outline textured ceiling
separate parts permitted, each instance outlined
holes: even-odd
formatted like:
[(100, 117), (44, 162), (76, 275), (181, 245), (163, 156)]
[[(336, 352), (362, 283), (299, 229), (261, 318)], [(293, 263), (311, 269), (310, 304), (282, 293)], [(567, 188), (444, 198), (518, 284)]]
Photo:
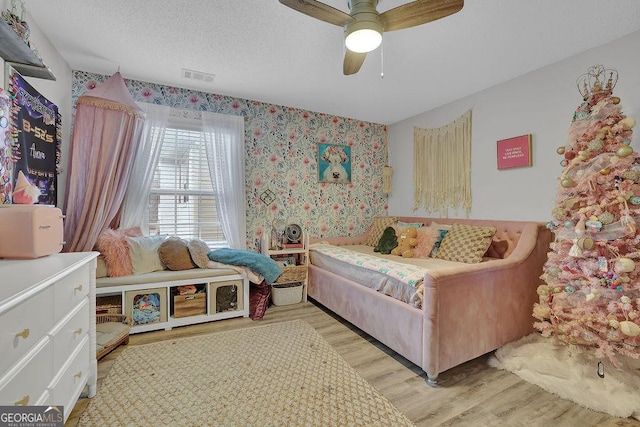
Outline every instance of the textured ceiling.
[[(380, 48), (369, 54), (360, 72), (351, 76), (342, 75), (343, 33), (339, 27), (302, 15), (274, 0), (24, 0), (30, 15), (73, 69), (110, 75), (119, 69), (124, 77), (299, 108), (385, 124), (391, 124), (458, 99), (607, 42), (640, 29), (640, 0), (467, 0), (462, 11), (444, 19), (409, 29), (386, 33), (383, 42), (383, 56)], [(181, 78), (181, 68), (215, 74), (214, 84), (204, 84)], [(384, 11), (408, 2), (404, 0), (379, 0), (378, 11)], [(325, 0), (327, 4), (347, 12), (347, 0)], [(385, 75), (381, 79), (382, 62)]]

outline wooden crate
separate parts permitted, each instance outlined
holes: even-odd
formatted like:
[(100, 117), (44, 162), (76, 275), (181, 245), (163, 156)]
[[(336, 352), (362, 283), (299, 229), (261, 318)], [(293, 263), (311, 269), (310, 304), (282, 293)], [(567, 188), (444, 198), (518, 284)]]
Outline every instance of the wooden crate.
[(175, 318), (187, 317), (206, 314), (206, 293), (203, 292), (199, 293), (184, 295), (173, 295), (173, 314)]

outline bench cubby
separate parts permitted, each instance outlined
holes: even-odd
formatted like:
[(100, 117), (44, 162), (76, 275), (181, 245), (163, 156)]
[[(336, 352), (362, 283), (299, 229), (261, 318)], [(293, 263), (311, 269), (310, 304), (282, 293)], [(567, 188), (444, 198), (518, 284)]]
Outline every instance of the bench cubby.
[[(96, 296), (119, 296), (122, 303), (122, 314), (128, 315), (132, 322), (130, 334), (162, 329), (169, 330), (176, 327), (237, 317), (249, 317), (249, 282), (246, 277), (230, 269), (192, 269), (181, 271), (165, 270), (151, 273), (121, 277), (105, 277), (96, 279)], [(204, 312), (200, 309), (195, 312), (179, 310), (177, 316), (172, 288), (185, 285), (193, 285), (204, 290), (194, 301), (184, 302), (194, 304), (202, 303), (206, 305)], [(217, 309), (218, 304), (222, 304), (223, 309)]]

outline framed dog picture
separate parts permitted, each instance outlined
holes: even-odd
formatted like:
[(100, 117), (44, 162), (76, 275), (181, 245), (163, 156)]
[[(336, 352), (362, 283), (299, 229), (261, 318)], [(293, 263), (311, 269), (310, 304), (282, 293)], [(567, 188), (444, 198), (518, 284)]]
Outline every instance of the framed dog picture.
[(351, 147), (342, 145), (318, 143), (318, 182), (345, 184), (351, 183)]

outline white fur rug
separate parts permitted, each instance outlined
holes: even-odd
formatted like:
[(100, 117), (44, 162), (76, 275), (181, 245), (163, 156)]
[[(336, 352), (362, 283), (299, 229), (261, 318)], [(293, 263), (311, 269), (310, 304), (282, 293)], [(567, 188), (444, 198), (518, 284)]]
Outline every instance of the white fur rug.
[[(592, 353), (577, 346), (554, 345), (553, 338), (546, 338), (534, 333), (497, 350), (489, 360), (490, 366), (512, 372), (524, 380), (538, 386), (547, 391), (587, 408), (623, 418), (633, 417), (640, 420), (640, 360), (619, 357), (625, 368), (617, 370), (610, 361), (596, 359)], [(603, 362), (599, 372), (604, 372), (604, 379), (598, 376), (598, 362)]]

